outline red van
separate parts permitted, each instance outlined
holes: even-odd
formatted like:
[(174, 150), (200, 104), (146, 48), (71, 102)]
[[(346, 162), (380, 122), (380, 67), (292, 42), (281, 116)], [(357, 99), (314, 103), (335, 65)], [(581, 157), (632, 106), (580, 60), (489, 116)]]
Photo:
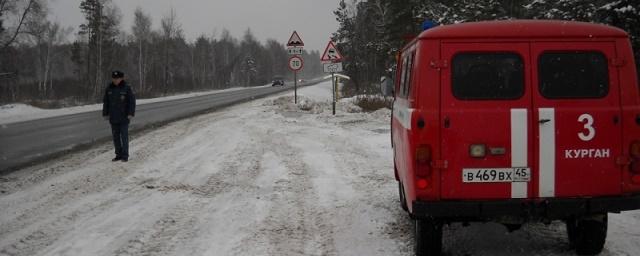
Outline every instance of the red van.
[(392, 120), (392, 139), (396, 177), (398, 181), (401, 205), (415, 221), (416, 255), (440, 255), (442, 248), (442, 225), (454, 222), (492, 221), (505, 224), (511, 232), (527, 222), (566, 221), (569, 241), (579, 254), (597, 254), (603, 249), (607, 232), (607, 214), (640, 209), (640, 96), (633, 54), (628, 34), (617, 28), (587, 23), (560, 21), (493, 21), (441, 26), (424, 31), (400, 52), (395, 83), (395, 99)]

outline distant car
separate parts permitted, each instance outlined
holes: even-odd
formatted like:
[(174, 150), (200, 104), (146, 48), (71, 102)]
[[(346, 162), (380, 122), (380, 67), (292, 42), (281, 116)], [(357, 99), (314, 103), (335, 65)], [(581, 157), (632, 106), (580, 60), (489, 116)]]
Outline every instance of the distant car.
[(272, 86), (284, 86), (285, 84), (284, 79), (281, 77), (274, 77), (272, 82)]
[(299, 78), (298, 83), (303, 83), (306, 81), (304, 79), (300, 79)]

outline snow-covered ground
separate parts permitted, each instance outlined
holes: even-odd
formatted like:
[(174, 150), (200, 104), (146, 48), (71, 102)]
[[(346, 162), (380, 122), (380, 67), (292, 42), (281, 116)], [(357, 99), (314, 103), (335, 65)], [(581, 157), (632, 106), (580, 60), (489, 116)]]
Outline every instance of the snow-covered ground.
[[(0, 125), (12, 123), (39, 119), (58, 116), (82, 113), (100, 110), (102, 109), (102, 104), (94, 104), (72, 107), (56, 109), (42, 109), (26, 104), (19, 103), (15, 104), (9, 104), (0, 106)], [(145, 99), (141, 99), (137, 101), (137, 104), (144, 104), (174, 100), (214, 94), (225, 92), (256, 88), (256, 87), (247, 88), (241, 87), (230, 88), (230, 89), (199, 92), (189, 93), (157, 98)]]
[[(331, 98), (330, 83), (300, 89), (300, 107), (293, 104), (292, 93), (246, 103), (220, 111), (176, 122), (133, 138), (131, 162), (111, 164), (112, 146), (108, 143), (47, 163), (0, 177), (0, 255), (411, 255), (414, 249), (410, 220), (398, 205), (389, 137), (389, 110), (370, 113), (345, 113), (354, 109), (347, 100), (341, 102), (337, 116), (332, 116), (327, 100)], [(456, 225), (445, 228), (445, 250), (448, 255), (572, 255), (561, 222), (549, 226), (533, 224), (513, 233), (496, 224), (475, 224), (466, 228)], [(604, 255), (640, 255), (640, 211), (618, 215), (610, 215), (610, 231)]]

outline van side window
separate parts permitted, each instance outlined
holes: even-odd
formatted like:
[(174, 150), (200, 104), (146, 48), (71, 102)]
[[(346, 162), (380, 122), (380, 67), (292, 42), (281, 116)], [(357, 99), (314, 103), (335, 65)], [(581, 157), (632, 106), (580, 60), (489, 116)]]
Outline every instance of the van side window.
[(407, 57), (403, 57), (401, 71), (400, 87), (398, 93), (399, 97), (404, 98), (406, 98), (404, 93), (407, 76), (408, 69), (407, 66), (408, 62), (408, 58)]
[(407, 70), (407, 78), (406, 76), (403, 94), (405, 98), (408, 98), (408, 96), (410, 92), (412, 81), (412, 76), (413, 72), (414, 64), (415, 53), (414, 53), (408, 57)]
[(597, 52), (548, 52), (541, 55), (538, 62), (539, 70), (539, 89), (541, 94), (546, 98), (554, 99), (573, 98), (601, 98), (607, 96), (609, 89), (608, 61), (604, 54)]
[(462, 100), (505, 100), (518, 99), (524, 95), (524, 66), (522, 58), (517, 53), (462, 53), (455, 56), (452, 62), (452, 90), (455, 97)]

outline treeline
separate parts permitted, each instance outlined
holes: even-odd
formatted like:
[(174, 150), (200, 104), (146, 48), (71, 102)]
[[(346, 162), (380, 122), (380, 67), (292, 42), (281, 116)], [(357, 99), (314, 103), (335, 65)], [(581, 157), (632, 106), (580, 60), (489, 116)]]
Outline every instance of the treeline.
[[(185, 39), (184, 30), (174, 10), (170, 10), (161, 20), (155, 21), (139, 7), (135, 12), (134, 23), (130, 28), (121, 28), (122, 15), (117, 6), (110, 0), (83, 0), (79, 7), (85, 18), (72, 42), (68, 41), (74, 28), (64, 28), (48, 19), (49, 15), (45, 0), (0, 0), (0, 82), (0, 104), (16, 102), (47, 103), (43, 105), (78, 104), (100, 101), (102, 92), (110, 79), (110, 71), (116, 69), (124, 71), (130, 84), (140, 97), (153, 97), (191, 91), (265, 85), (276, 75), (289, 76), (291, 72), (287, 69), (288, 56), (285, 46), (273, 39), (261, 44), (248, 28), (242, 38), (233, 38), (227, 30), (207, 35), (202, 35), (193, 40)], [(305, 78), (320, 76), (323, 71), (320, 62), (308, 61), (300, 77)], [(303, 53), (306, 60), (320, 60), (319, 51)]]
[(420, 33), (423, 21), (430, 20), (440, 24), (449, 24), (474, 21), (520, 19), (553, 19), (582, 21), (607, 24), (618, 27), (630, 33), (636, 56), (636, 63), (640, 65), (640, 0), (596, 0), (592, 1), (572, 0), (545, 1), (541, 0), (400, 0), (390, 1), (382, 0), (341, 0), (335, 14), (340, 27), (332, 38), (338, 43), (338, 47), (345, 56), (345, 69), (348, 75), (352, 77), (352, 89), (361, 92), (380, 80), (380, 76), (389, 74), (389, 70), (394, 67), (394, 55), (411, 38)]

